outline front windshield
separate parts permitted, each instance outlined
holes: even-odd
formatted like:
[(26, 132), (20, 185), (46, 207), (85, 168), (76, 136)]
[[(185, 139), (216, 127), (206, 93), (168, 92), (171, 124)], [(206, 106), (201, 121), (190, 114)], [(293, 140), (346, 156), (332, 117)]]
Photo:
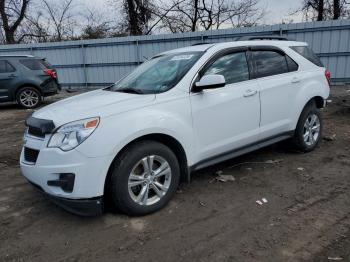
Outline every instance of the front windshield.
[(129, 92), (142, 94), (159, 93), (167, 91), (176, 85), (200, 57), (204, 52), (183, 52), (185, 53), (167, 54), (156, 57), (144, 63), (138, 67), (130, 74), (115, 84), (108, 88), (108, 90), (122, 92)]

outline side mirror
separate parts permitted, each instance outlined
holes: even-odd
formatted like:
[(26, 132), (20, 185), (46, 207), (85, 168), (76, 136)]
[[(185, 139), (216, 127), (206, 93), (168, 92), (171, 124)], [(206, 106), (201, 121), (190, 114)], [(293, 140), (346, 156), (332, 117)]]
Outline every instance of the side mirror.
[(217, 88), (224, 87), (226, 83), (223, 75), (215, 74), (211, 74), (213, 75), (205, 75), (199, 80), (201, 81), (196, 82), (193, 89), (194, 92), (199, 92), (205, 89), (212, 89)]

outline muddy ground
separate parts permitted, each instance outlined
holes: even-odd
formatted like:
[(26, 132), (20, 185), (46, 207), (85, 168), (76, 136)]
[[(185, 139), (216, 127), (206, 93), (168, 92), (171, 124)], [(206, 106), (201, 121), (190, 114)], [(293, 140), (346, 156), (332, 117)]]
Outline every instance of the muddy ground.
[[(84, 218), (70, 214), (51, 203), (31, 187), (21, 175), (18, 163), (24, 128), (24, 120), (29, 111), (19, 109), (13, 105), (0, 105), (0, 261), (204, 261), (350, 261), (350, 107), (345, 106), (350, 103), (350, 87), (337, 87), (332, 89), (332, 104), (324, 111), (325, 125), (324, 134), (330, 141), (323, 140), (318, 149), (311, 153), (305, 154), (288, 151), (283, 143), (243, 156), (195, 173), (191, 184), (183, 184), (174, 198), (166, 208), (157, 213), (144, 217), (132, 218), (116, 213), (107, 213), (102, 216), (93, 218)], [(215, 180), (215, 172), (219, 170), (236, 178), (235, 182), (220, 182)], [(266, 197), (268, 203), (260, 206), (255, 201)]]

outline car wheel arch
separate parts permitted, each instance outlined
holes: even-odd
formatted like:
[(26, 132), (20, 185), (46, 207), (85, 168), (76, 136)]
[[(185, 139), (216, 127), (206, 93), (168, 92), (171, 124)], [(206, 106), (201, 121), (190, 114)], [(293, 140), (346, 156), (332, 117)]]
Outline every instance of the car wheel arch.
[(305, 99), (303, 103), (299, 106), (298, 112), (295, 116), (295, 118), (293, 122), (293, 129), (295, 129), (297, 125), (297, 123), (299, 119), (301, 114), (305, 107), (307, 107), (310, 103), (314, 103), (317, 108), (319, 109), (324, 108), (325, 104), (324, 103), (325, 99), (322, 96), (316, 95), (309, 97)]
[(314, 103), (317, 108), (320, 109), (324, 107), (324, 98), (320, 96), (316, 96), (309, 98), (303, 107), (302, 110), (303, 111), (305, 107), (307, 107), (310, 103)]
[(178, 159), (181, 171), (181, 175), (180, 182), (189, 182), (190, 178), (190, 174), (188, 166), (187, 157), (185, 150), (181, 143), (174, 137), (167, 134), (159, 133), (153, 133), (151, 134), (144, 135), (134, 139), (122, 147), (113, 159), (110, 165), (105, 179), (104, 192), (106, 193), (107, 187), (108, 187), (112, 172), (113, 164), (131, 145), (143, 141), (154, 141), (159, 142), (169, 147), (174, 153)]
[(42, 96), (42, 92), (41, 88), (36, 85), (32, 84), (22, 84), (20, 85), (15, 89), (14, 98), (16, 98), (18, 93), (22, 88), (29, 87), (34, 88), (39, 91)]
[(325, 105), (324, 101), (325, 101), (323, 97), (319, 96), (314, 96), (316, 97), (311, 98), (307, 104), (312, 100), (314, 100), (317, 107), (318, 108), (320, 109), (324, 107)]

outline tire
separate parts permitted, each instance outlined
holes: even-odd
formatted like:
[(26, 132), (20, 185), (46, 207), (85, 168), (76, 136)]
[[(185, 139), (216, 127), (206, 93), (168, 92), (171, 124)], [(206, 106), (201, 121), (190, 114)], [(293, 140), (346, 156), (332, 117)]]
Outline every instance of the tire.
[[(116, 159), (113, 164), (110, 182), (110, 198), (114, 206), (122, 212), (132, 216), (137, 216), (149, 214), (158, 211), (166, 205), (174, 195), (179, 184), (180, 176), (180, 167), (176, 156), (166, 145), (153, 141), (143, 141), (133, 144), (124, 151), (121, 156)], [(153, 172), (147, 172), (147, 166), (152, 166)], [(135, 176), (130, 176), (132, 172)], [(165, 168), (168, 164), (169, 169)], [(158, 172), (164, 169), (164, 172)], [(162, 173), (163, 175), (156, 177)]]
[[(308, 152), (312, 151), (317, 147), (320, 142), (322, 135), (323, 124), (321, 112), (316, 106), (315, 102), (311, 101), (306, 105), (301, 114), (299, 118), (292, 142), (293, 147), (298, 150), (304, 152)], [(311, 135), (309, 134), (311, 129)]]
[(41, 104), (42, 100), (42, 98), (41, 94), (39, 90), (33, 87), (23, 87), (19, 89), (16, 96), (16, 100), (19, 106), (26, 109), (32, 109), (37, 107)]

